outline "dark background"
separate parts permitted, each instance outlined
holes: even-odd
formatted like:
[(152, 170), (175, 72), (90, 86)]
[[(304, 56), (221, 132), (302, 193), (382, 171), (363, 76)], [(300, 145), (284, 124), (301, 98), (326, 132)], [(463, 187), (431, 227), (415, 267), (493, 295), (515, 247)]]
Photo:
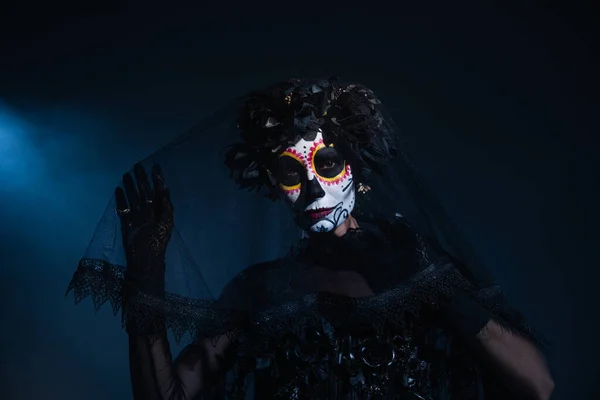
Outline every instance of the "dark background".
[(3, 8), (0, 24), (0, 235), (2, 286), (0, 392), (3, 399), (130, 399), (126, 337), (107, 306), (94, 316), (89, 300), (76, 308), (63, 292), (121, 173), (233, 97), (287, 77), (328, 77), (334, 75), (368, 84), (383, 98), (401, 128), (415, 136), (424, 172), (451, 213), (478, 248), (511, 299), (550, 342), (548, 356), (557, 384), (555, 399), (600, 399), (597, 339), (597, 259), (591, 251), (598, 246), (596, 206), (598, 178), (595, 141), (598, 130), (598, 55), (593, 47), (594, 25), (599, 20), (591, 7), (556, 8), (528, 2), (515, 6), (485, 2), (447, 6), (427, 2), (420, 10), (368, 2), (361, 5), (320, 6), (304, 2), (266, 6), (225, 4), (191, 8), (120, 6), (87, 16), (72, 8), (22, 2)]

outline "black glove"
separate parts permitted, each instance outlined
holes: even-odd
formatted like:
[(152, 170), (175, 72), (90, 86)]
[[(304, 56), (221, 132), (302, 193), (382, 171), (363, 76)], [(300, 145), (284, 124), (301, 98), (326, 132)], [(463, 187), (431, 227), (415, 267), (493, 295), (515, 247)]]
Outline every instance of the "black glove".
[(127, 261), (126, 286), (147, 293), (160, 296), (164, 293), (165, 273), (165, 258), (166, 250), (174, 225), (174, 219), (173, 208), (168, 191), (165, 186), (159, 165), (154, 165), (152, 170), (153, 190), (151, 187), (144, 168), (137, 163), (134, 168), (135, 182), (130, 174), (124, 174), (123, 179), (124, 192), (119, 186), (115, 191), (117, 213), (120, 217), (121, 223), (123, 244)]

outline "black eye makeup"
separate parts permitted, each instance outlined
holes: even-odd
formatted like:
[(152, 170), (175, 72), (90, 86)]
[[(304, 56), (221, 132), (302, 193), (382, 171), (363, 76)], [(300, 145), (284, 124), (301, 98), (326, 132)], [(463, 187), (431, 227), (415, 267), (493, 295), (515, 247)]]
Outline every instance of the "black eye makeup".
[(288, 187), (292, 187), (300, 184), (302, 179), (303, 174), (305, 174), (304, 168), (302, 164), (296, 159), (290, 156), (283, 156), (279, 157), (277, 171), (276, 175), (277, 179), (281, 185)]
[(332, 179), (335, 178), (345, 170), (345, 162), (341, 154), (333, 147), (323, 147), (314, 154), (313, 163), (315, 173), (321, 177), (328, 179)]

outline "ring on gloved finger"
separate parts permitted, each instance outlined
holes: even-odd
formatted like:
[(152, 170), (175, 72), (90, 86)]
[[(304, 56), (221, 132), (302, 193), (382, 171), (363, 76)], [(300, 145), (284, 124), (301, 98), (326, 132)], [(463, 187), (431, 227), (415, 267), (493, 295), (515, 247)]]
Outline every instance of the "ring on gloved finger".
[(130, 212), (132, 208), (128, 207), (124, 209), (118, 209), (117, 208), (116, 213), (121, 216), (126, 214)]

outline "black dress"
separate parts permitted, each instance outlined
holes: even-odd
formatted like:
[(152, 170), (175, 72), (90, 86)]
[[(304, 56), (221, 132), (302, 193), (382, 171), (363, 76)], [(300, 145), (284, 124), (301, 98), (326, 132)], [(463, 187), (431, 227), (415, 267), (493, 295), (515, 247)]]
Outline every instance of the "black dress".
[[(252, 380), (255, 399), (458, 399), (513, 398), (482, 367), (476, 354), (456, 335), (444, 317), (444, 304), (454, 290), (463, 290), (487, 308), (495, 320), (513, 331), (530, 336), (531, 332), (519, 315), (505, 305), (497, 289), (476, 290), (458, 271), (449, 257), (442, 257), (403, 222), (362, 224), (360, 229), (350, 231), (341, 238), (327, 236), (305, 239), (289, 257), (249, 267), (231, 281), (218, 301), (212, 306), (214, 310), (227, 311), (231, 345), (216, 358), (211, 352), (211, 341), (193, 344), (183, 352), (194, 361), (194, 353), (206, 364), (218, 359), (210, 374), (204, 373), (205, 398), (244, 398)], [(156, 346), (169, 348), (165, 339), (147, 346), (134, 346), (138, 353), (132, 356), (132, 371), (147, 378), (132, 379), (133, 385), (149, 385), (152, 379), (156, 388), (175, 385), (187, 385), (170, 366), (170, 357), (161, 356), (166, 351), (157, 351)], [(186, 398), (183, 390), (171, 390), (170, 395), (160, 395), (155, 398)], [(437, 254), (433, 263), (427, 255)], [(166, 374), (155, 371), (174, 371)]]

